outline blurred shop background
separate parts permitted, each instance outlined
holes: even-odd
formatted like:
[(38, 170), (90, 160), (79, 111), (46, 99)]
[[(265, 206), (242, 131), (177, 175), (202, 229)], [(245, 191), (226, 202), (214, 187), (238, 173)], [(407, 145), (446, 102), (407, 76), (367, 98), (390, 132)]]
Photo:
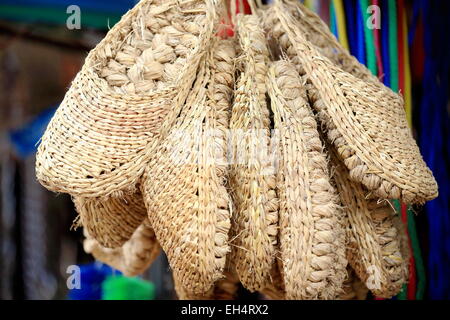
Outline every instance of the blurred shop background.
[[(0, 264), (0, 299), (103, 299), (100, 287), (108, 277), (118, 277), (118, 272), (96, 262), (83, 251), (81, 230), (70, 229), (76, 214), (69, 195), (50, 193), (37, 183), (34, 171), (34, 155), (38, 141), (75, 75), (82, 66), (87, 53), (103, 38), (105, 34), (136, 1), (132, 0), (0, 0)], [(402, 92), (409, 103), (408, 110), (409, 119), (425, 159), (437, 178), (440, 188), (440, 197), (421, 208), (403, 212), (411, 241), (412, 265), (410, 283), (402, 299), (450, 299), (450, 293), (450, 131), (449, 77), (450, 63), (450, 3), (445, 0), (305, 0), (306, 4), (320, 14), (340, 41), (363, 63), (394, 90)], [(146, 274), (137, 279), (129, 279), (115, 286), (125, 285), (142, 291), (142, 299), (175, 299), (170, 271), (165, 257), (161, 255)], [(92, 286), (92, 290), (83, 294), (69, 293), (68, 282), (73, 265), (81, 266)], [(381, 29), (372, 33), (364, 23), (370, 5), (379, 5), (381, 16)], [(81, 15), (80, 26), (73, 17), (79, 7)], [(128, 298), (111, 293), (109, 298)], [(242, 298), (253, 296), (243, 293)]]

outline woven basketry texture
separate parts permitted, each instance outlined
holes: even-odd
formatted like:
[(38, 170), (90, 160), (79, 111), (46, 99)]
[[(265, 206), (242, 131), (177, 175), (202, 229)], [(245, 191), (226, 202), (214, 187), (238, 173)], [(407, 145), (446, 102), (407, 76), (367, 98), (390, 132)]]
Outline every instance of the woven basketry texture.
[(50, 190), (85, 197), (121, 197), (123, 193), (133, 192), (157, 141), (156, 136), (168, 130), (190, 90), (198, 64), (212, 34), (217, 5), (214, 0), (168, 0), (142, 0), (111, 29), (106, 36), (89, 54), (82, 69), (76, 77), (45, 132), (37, 154), (36, 171), (38, 180)]
[(279, 219), (279, 233), (281, 256), (283, 263), (282, 275), (285, 281), (286, 299), (333, 299), (337, 297), (346, 276), (345, 242), (342, 215), (335, 190), (330, 182), (330, 177), (327, 165), (327, 158), (322, 145), (314, 116), (307, 101), (306, 90), (306, 80), (301, 78), (292, 64), (285, 61), (276, 61), (270, 68), (267, 82), (275, 128), (279, 137), (279, 146), (277, 184), (277, 192), (280, 200)]
[[(424, 162), (408, 126), (402, 98), (378, 81), (368, 81), (363, 72), (356, 71), (355, 75), (350, 74), (324, 56), (316, 46), (307, 40), (307, 33), (297, 26), (309, 16), (302, 16), (299, 21), (295, 19), (284, 3), (290, 1), (276, 1), (276, 4), (265, 11), (265, 27), (273, 38), (279, 39), (279, 46), (297, 66), (298, 70), (307, 77), (311, 85), (308, 91), (309, 97), (313, 102), (313, 106), (319, 114), (319, 118), (327, 129), (327, 137), (335, 146), (340, 156), (349, 170), (351, 179), (361, 183), (376, 196), (385, 199), (400, 199), (407, 203), (421, 203), (435, 198), (438, 194), (436, 181)], [(354, 68), (348, 67), (350, 72)], [(310, 40), (317, 39), (312, 36)]]
[(76, 197), (73, 198), (76, 209), (79, 215), (76, 221), (76, 223), (85, 228), (89, 234), (91, 238), (95, 239), (102, 246), (108, 248), (114, 248), (121, 247), (124, 243), (130, 239), (132, 235), (145, 219), (147, 215), (147, 211), (145, 207), (141, 193), (139, 192), (131, 195), (127, 195), (122, 198), (112, 198), (104, 200)]
[(179, 300), (235, 300), (239, 286), (239, 280), (237, 276), (232, 270), (224, 272), (224, 278), (216, 282), (213, 288), (212, 288), (206, 293), (199, 295), (195, 295), (186, 291), (181, 284), (181, 282), (174, 277), (174, 283), (175, 291)]
[(356, 275), (354, 271), (349, 265), (347, 269), (348, 276), (343, 285), (343, 292), (339, 298), (339, 300), (366, 300), (369, 290), (365, 285)]
[[(344, 49), (334, 35), (330, 31), (329, 26), (315, 13), (298, 1), (286, 1), (286, 7), (296, 21), (296, 25), (302, 32), (307, 40), (313, 44), (320, 52), (341, 69), (367, 82), (371, 82), (378, 86), (381, 84), (376, 76), (373, 75), (368, 68), (359, 62), (348, 50)], [(296, 54), (292, 51), (289, 56)], [(283, 41), (289, 40), (285, 38)]]
[(161, 250), (154, 233), (147, 220), (141, 224), (133, 234), (130, 240), (124, 243), (124, 245), (118, 248), (113, 249), (105, 248), (96, 240), (90, 237), (89, 233), (85, 230), (86, 238), (83, 243), (85, 252), (93, 255), (98, 260), (111, 266), (116, 269), (121, 271), (126, 276), (136, 276), (145, 272), (158, 256), (160, 254)]
[(343, 164), (339, 162), (337, 154), (334, 150), (331, 154), (332, 164), (334, 168), (334, 179), (348, 221), (347, 232), (347, 256), (350, 264), (358, 276), (375, 295), (380, 297), (389, 298), (399, 293), (406, 280), (405, 267), (406, 263), (401, 252), (401, 244), (395, 220), (399, 218), (387, 200), (383, 201), (378, 201), (374, 199), (367, 199), (367, 192), (361, 184), (351, 181), (347, 170)]
[(284, 279), (281, 271), (279, 271), (283, 269), (283, 265), (280, 259), (277, 258), (272, 268), (270, 278), (271, 276), (271, 280), (268, 286), (259, 292), (268, 298), (272, 300), (284, 300), (286, 299)]
[(278, 201), (275, 189), (275, 176), (269, 159), (270, 131), (269, 111), (266, 102), (266, 92), (265, 81), (269, 54), (264, 34), (256, 16), (248, 16), (237, 15), (237, 32), (241, 53), (237, 60), (237, 67), (240, 73), (236, 86), (235, 95), (230, 124), (231, 132), (231, 159), (230, 182), (235, 210), (232, 221), (232, 244), (233, 259), (236, 266), (237, 273), (243, 286), (252, 291), (257, 291), (266, 287), (270, 279), (270, 272), (275, 256), (275, 246), (277, 242)]
[(222, 277), (226, 256), (229, 251), (228, 234), (230, 226), (231, 202), (225, 186), (227, 165), (226, 160), (226, 137), (230, 114), (234, 80), (234, 69), (235, 47), (232, 40), (224, 40), (212, 39), (210, 51), (202, 62), (189, 98), (170, 133), (161, 144), (150, 161), (144, 176), (142, 188), (151, 224), (154, 228), (162, 247), (166, 253), (175, 278), (179, 280), (185, 291), (194, 295), (200, 295), (209, 291), (215, 282)]

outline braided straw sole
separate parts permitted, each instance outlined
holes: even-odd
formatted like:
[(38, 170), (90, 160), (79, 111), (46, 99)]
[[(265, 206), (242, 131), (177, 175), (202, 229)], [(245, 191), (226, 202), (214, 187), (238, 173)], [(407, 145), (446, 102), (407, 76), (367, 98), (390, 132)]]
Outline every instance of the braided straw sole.
[(297, 66), (301, 73), (305, 73), (310, 83), (309, 98), (314, 102), (313, 106), (319, 114), (319, 118), (328, 130), (328, 138), (335, 146), (340, 156), (349, 170), (351, 179), (361, 183), (376, 196), (383, 198), (400, 199), (407, 203), (422, 203), (438, 196), (437, 185), (431, 172), (424, 163), (407, 123), (402, 98), (377, 81), (364, 81), (334, 65), (327, 57), (323, 56), (317, 48), (306, 39), (306, 34), (298, 26), (301, 21), (296, 21), (282, 1), (278, 0), (276, 4), (265, 11), (266, 28), (275, 39), (279, 39), (279, 45)]
[(344, 165), (339, 162), (335, 150), (331, 156), (335, 182), (348, 220), (347, 233), (348, 244), (347, 255), (350, 264), (358, 276), (375, 295), (384, 298), (389, 298), (399, 293), (406, 280), (404, 272), (405, 268), (405, 262), (402, 256), (398, 232), (394, 220), (399, 218), (388, 202), (366, 199), (367, 192), (362, 185), (351, 181)]
[(96, 240), (101, 246), (108, 248), (114, 248), (121, 247), (127, 241), (128, 241), (134, 232), (147, 216), (147, 211), (145, 207), (141, 193), (136, 193), (131, 195), (127, 195), (120, 199), (114, 198), (105, 200), (73, 197), (76, 209), (79, 214), (78, 224), (84, 227), (92, 238)]
[(154, 155), (150, 160), (144, 176), (142, 188), (151, 224), (167, 256), (174, 274), (188, 294), (199, 295), (208, 292), (216, 281), (221, 278), (227, 253), (229, 252), (228, 237), (231, 213), (231, 201), (225, 188), (226, 166), (225, 158), (226, 152), (226, 132), (228, 125), (234, 75), (234, 43), (230, 40), (212, 39), (210, 52), (204, 57), (189, 99), (171, 132), (158, 148)]
[(346, 275), (345, 243), (342, 216), (336, 193), (330, 182), (327, 160), (314, 117), (306, 98), (306, 81), (301, 79), (293, 65), (285, 61), (279, 61), (272, 64), (267, 81), (276, 130), (279, 136), (279, 161), (277, 183), (277, 190), (280, 200), (279, 221), (281, 258), (283, 262), (282, 272), (284, 280), (287, 299), (335, 299), (338, 295)]
[(277, 231), (278, 209), (278, 203), (275, 188), (275, 176), (270, 171), (268, 148), (270, 143), (270, 128), (269, 111), (266, 104), (266, 95), (265, 81), (269, 53), (267, 47), (264, 34), (257, 17), (248, 15), (237, 15), (237, 33), (240, 46), (241, 54), (237, 60), (237, 65), (241, 72), (236, 86), (235, 97), (230, 124), (231, 132), (232, 163), (230, 175), (230, 185), (236, 210), (232, 220), (232, 236), (234, 240), (232, 248), (232, 258), (236, 266), (237, 273), (243, 286), (252, 291), (257, 291), (266, 287), (270, 279), (270, 271), (274, 260)]
[(158, 141), (157, 137), (168, 130), (190, 91), (199, 62), (212, 34), (213, 21), (216, 17), (217, 3), (213, 0), (168, 0), (142, 0), (118, 22), (89, 54), (82, 69), (74, 80), (61, 105), (50, 122), (37, 152), (36, 173), (38, 180), (47, 188), (56, 192), (63, 192), (82, 197), (120, 197), (125, 193), (133, 192)]
[(89, 233), (85, 229), (86, 238), (84, 241), (84, 249), (86, 253), (90, 253), (98, 260), (111, 266), (116, 269), (120, 270), (125, 276), (136, 276), (145, 272), (158, 256), (161, 251), (153, 231), (148, 222), (144, 222), (139, 226), (130, 239), (121, 247), (113, 249), (105, 248), (97, 241), (90, 237)]

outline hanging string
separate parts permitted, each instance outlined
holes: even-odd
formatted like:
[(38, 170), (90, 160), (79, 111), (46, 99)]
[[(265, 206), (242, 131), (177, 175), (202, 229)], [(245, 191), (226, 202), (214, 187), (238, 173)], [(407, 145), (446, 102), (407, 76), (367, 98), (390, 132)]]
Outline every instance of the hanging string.
[(403, 37), (404, 59), (404, 66), (405, 64), (404, 73), (404, 91), (405, 107), (407, 118), (408, 124), (412, 129), (412, 106), (411, 77), (411, 73), (409, 49), (408, 32), (408, 25), (407, 20), (406, 11), (404, 8), (402, 12), (402, 17), (401, 21), (403, 30)]
[(359, 61), (360, 63), (365, 64), (366, 64), (365, 44), (364, 35), (364, 31), (365, 25), (363, 16), (361, 8), (358, 1), (357, 1), (355, 5), (355, 9), (357, 17), (356, 23), (357, 35), (357, 45), (358, 43), (356, 57)]
[(383, 1), (381, 4), (382, 13), (381, 14), (381, 41), (382, 53), (383, 69), (384, 73), (383, 82), (387, 87), (390, 87), (390, 65), (389, 42), (389, 28), (388, 7), (387, 2)]
[(304, 3), (305, 6), (309, 9), (315, 12), (317, 12), (316, 9), (317, 1), (313, 0), (305, 0)]
[(405, 78), (404, 80), (405, 72), (405, 66), (404, 55), (405, 51), (403, 38), (404, 32), (403, 33), (402, 13), (404, 9), (404, 5), (403, 0), (397, 0), (397, 15), (396, 13), (397, 19), (396, 23), (397, 25), (397, 42), (398, 54), (397, 52), (398, 58), (398, 88), (401, 94), (404, 96), (404, 90)]
[(349, 46), (347, 34), (345, 12), (343, 2), (342, 0), (333, 0), (333, 5), (336, 17), (337, 27), (339, 38), (339, 40), (342, 46), (347, 50), (349, 50)]
[(414, 212), (410, 206), (407, 213), (408, 219), (409, 232), (411, 236), (411, 243), (413, 250), (416, 269), (416, 291), (414, 296), (413, 291), (408, 289), (408, 299), (411, 300), (417, 299), (418, 300), (423, 300), (425, 292), (426, 286), (426, 274), (422, 256), (419, 240), (417, 235)]
[(344, 5), (346, 18), (347, 28), (347, 34), (348, 36), (350, 53), (355, 56), (357, 55), (356, 50), (357, 52), (357, 43), (356, 18), (355, 1), (353, 0), (344, 0)]
[[(381, 38), (380, 34), (379, 25), (376, 25), (376, 26), (373, 30), (374, 41), (375, 45), (376, 60), (378, 72), (377, 74), (379, 79), (382, 79), (384, 75), (382, 58), (381, 49)], [(372, 0), (372, 5), (380, 9), (380, 5), (379, 0)], [(379, 23), (378, 19), (380, 19), (380, 17), (375, 17), (376, 19), (377, 24)]]
[(363, 21), (363, 26), (366, 48), (366, 52), (367, 62), (366, 64), (368, 68), (372, 73), (372, 74), (377, 75), (376, 53), (375, 52), (374, 39), (372, 30), (368, 26), (367, 24), (369, 20), (369, 14), (367, 10), (369, 5), (369, 0), (360, 0), (360, 9), (362, 13)]
[[(405, 228), (405, 232), (407, 236), (408, 242), (408, 251), (411, 253), (411, 246), (409, 234), (407, 225), (408, 223), (406, 210), (402, 210), (402, 207), (399, 201), (395, 200), (394, 202), (393, 200), (394, 207), (397, 213), (400, 213), (401, 219), (403, 223)], [(397, 300), (407, 300), (407, 296), (408, 286), (407, 284), (403, 284), (401, 292), (397, 295)], [(409, 277), (408, 281), (410, 281), (411, 277), (413, 276), (411, 273), (411, 266), (413, 263), (414, 258), (412, 254), (411, 255), (410, 253), (409, 270)]]
[(397, 21), (396, 4), (396, 0), (387, 0), (388, 2), (389, 31), (389, 46), (390, 68), (390, 87), (394, 92), (398, 92), (399, 88), (398, 79), (398, 57)]
[(337, 27), (337, 22), (336, 11), (334, 6), (334, 2), (331, 2), (330, 5), (330, 28), (332, 32), (337, 39), (339, 39), (339, 35)]

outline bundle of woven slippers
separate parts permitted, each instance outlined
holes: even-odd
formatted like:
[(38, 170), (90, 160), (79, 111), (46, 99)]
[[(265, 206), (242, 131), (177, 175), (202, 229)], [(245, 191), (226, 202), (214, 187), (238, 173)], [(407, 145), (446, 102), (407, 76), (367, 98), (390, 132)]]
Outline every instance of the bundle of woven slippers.
[[(37, 154), (36, 171), (38, 180), (49, 190), (71, 194), (79, 214), (76, 223), (84, 228), (86, 252), (129, 275), (137, 275), (145, 271), (162, 250), (167, 254), (178, 296), (182, 299), (233, 299), (239, 283), (251, 291), (259, 291), (274, 299), (350, 299), (364, 296), (369, 289), (375, 296), (390, 297), (398, 293), (408, 277), (408, 247), (404, 227), (389, 202), (395, 198), (409, 204), (421, 204), (438, 196), (437, 184), (422, 158), (406, 121), (402, 97), (388, 89), (340, 45), (323, 22), (298, 1), (277, 1), (268, 7), (251, 1), (252, 15), (229, 15), (236, 10), (228, 7), (225, 0), (140, 0), (90, 53), (45, 132)], [(234, 36), (222, 37), (224, 24), (232, 16)]]

